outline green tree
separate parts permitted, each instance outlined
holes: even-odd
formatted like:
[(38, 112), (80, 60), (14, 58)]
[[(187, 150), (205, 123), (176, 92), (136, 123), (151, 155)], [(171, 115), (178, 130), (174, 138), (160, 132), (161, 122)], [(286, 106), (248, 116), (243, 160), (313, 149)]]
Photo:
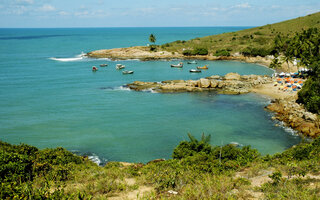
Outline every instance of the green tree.
[[(298, 98), (297, 102), (303, 103), (308, 110), (312, 112), (320, 114), (320, 50), (320, 33), (317, 28), (311, 28), (300, 33), (296, 33), (293, 37), (279, 36), (281, 35), (276, 36), (274, 43), (274, 47), (273, 52), (275, 56), (282, 55), (284, 61), (288, 64), (294, 57), (300, 60), (300, 65), (304, 66), (310, 69), (309, 76), (302, 89), (298, 94)], [(278, 63), (274, 59), (274, 63)]]
[(150, 42), (155, 44), (156, 40), (156, 39), (155, 35), (151, 34), (150, 33), (149, 40)]
[(156, 44), (155, 46), (156, 38), (154, 34), (150, 34), (149, 39), (150, 42), (154, 44), (150, 45), (150, 49), (151, 51), (155, 51), (156, 49)]

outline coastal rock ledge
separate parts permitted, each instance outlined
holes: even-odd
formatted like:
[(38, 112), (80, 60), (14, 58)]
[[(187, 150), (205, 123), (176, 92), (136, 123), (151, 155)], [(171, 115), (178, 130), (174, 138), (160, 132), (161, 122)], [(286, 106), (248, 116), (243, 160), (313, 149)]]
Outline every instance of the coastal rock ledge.
[(272, 83), (272, 78), (269, 76), (249, 75), (245, 75), (241, 76), (236, 73), (230, 73), (222, 76), (215, 75), (197, 80), (170, 80), (159, 82), (148, 82), (136, 81), (126, 86), (132, 90), (140, 91), (149, 90), (162, 93), (183, 92), (196, 92), (211, 91), (215, 91), (222, 94), (242, 94), (249, 93), (251, 89), (260, 85), (268, 83)]
[(298, 131), (304, 135), (307, 136), (315, 138), (320, 135), (320, 121), (317, 115), (306, 111), (304, 107), (296, 102), (295, 98), (287, 98), (285, 99), (276, 99), (271, 102), (271, 104), (266, 107), (267, 109), (276, 113), (274, 119), (276, 119), (285, 123), (285, 125), (290, 127)]

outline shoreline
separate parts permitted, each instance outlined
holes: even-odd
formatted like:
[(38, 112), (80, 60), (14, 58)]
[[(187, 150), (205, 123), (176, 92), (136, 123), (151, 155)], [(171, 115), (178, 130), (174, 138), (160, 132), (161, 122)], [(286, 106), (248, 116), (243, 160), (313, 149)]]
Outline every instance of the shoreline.
[(299, 135), (314, 138), (320, 135), (320, 121), (317, 115), (309, 112), (300, 104), (296, 103), (297, 95), (297, 91), (288, 90), (284, 90), (279, 86), (274, 83), (276, 79), (267, 76), (251, 75), (247, 75), (241, 76), (235, 73), (230, 73), (222, 77), (215, 75), (197, 80), (170, 80), (159, 82), (147, 82), (135, 81), (126, 85), (130, 89), (136, 91), (144, 91), (149, 90), (161, 93), (201, 92), (213, 91), (219, 94), (237, 95), (241, 94), (254, 93), (267, 97), (271, 100), (270, 104), (265, 107), (268, 111), (275, 113), (272, 119), (282, 121), (284, 125), (293, 129), (299, 132)]
[(159, 60), (170, 60), (174, 59), (191, 60), (204, 60), (215, 61), (219, 60), (226, 61), (238, 61), (248, 63), (256, 64), (271, 69), (276, 72), (282, 71), (287, 72), (297, 71), (297, 67), (290, 63), (289, 68), (284, 62), (281, 67), (282, 68), (277, 69), (273, 69), (269, 67), (269, 66), (272, 61), (272, 56), (260, 57), (262, 56), (252, 57), (247, 57), (240, 54), (236, 53), (230, 56), (220, 56), (206, 55), (184, 56), (183, 54), (176, 52), (161, 51), (161, 50), (154, 52), (149, 50), (149, 48), (144, 46), (134, 46), (136, 47), (119, 48), (109, 49), (105, 49), (97, 50), (86, 53), (86, 56), (92, 58), (107, 58), (113, 60), (124, 60), (137, 59), (142, 61)]
[[(244, 79), (237, 79), (233, 86), (231, 88), (223, 84), (213, 83), (212, 80), (200, 79), (198, 83), (191, 81), (183, 83), (183, 80), (167, 81), (163, 81), (164, 85), (158, 85), (154, 83), (135, 82), (127, 85), (130, 89), (139, 91), (147, 89), (157, 88), (158, 92), (199, 92), (219, 89), (220, 93), (229, 94), (241, 94), (250, 92), (262, 95), (271, 98), (271, 103), (266, 108), (275, 113), (275, 119), (282, 121), (287, 126), (296, 130), (301, 134), (306, 136), (313, 137), (320, 135), (320, 126), (319, 117), (305, 110), (302, 105), (296, 104), (297, 92), (291, 91), (283, 91), (279, 88), (274, 86), (275, 79), (264, 81), (262, 77), (250, 83), (248, 87), (243, 88), (242, 83), (249, 80), (249, 76)], [(169, 60), (173, 59), (194, 60), (208, 60), (213, 61), (217, 60), (230, 61), (237, 61), (255, 64), (271, 69), (275, 72), (283, 71), (288, 72), (296, 71), (297, 67), (292, 64), (287, 65), (283, 63), (280, 69), (272, 69), (269, 66), (272, 61), (272, 56), (260, 57), (246, 57), (236, 53), (231, 56), (219, 56), (219, 57), (210, 55), (200, 56), (185, 56), (177, 52), (173, 52), (161, 51), (151, 52), (148, 47), (140, 46), (134, 47), (98, 50), (87, 53), (86, 56), (93, 58), (106, 58), (118, 60), (138, 59), (142, 61), (155, 60)], [(289, 107), (291, 109), (285, 109)]]

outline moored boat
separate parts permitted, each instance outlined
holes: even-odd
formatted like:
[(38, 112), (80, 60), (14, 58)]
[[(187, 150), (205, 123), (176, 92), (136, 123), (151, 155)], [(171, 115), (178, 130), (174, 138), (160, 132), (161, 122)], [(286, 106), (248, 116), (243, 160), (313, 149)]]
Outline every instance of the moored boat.
[(183, 66), (183, 63), (181, 61), (179, 64), (175, 65), (171, 64), (171, 67), (180, 68), (184, 67)]
[(108, 66), (108, 64), (100, 64), (100, 67), (104, 67)]
[(121, 72), (124, 74), (133, 74), (135, 72), (133, 71), (126, 70)]
[(198, 63), (194, 60), (192, 61), (187, 62), (187, 64), (196, 64)]
[(192, 69), (190, 70), (189, 71), (189, 72), (194, 73), (201, 73), (201, 70), (196, 69)]
[(124, 66), (126, 65), (118, 64), (116, 65), (116, 69), (121, 70), (119, 69), (124, 69), (126, 67)]
[(198, 66), (197, 69), (208, 69), (207, 65), (206, 65), (202, 67)]

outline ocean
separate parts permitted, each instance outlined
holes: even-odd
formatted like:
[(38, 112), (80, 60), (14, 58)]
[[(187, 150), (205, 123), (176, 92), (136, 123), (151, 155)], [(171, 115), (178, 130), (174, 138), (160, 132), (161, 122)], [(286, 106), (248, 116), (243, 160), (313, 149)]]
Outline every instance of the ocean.
[[(162, 94), (149, 91), (139, 92), (129, 90), (122, 86), (133, 81), (156, 81), (180, 79), (198, 79), (216, 74), (221, 75), (231, 72), (236, 72), (243, 75), (248, 74), (271, 75), (273, 71), (262, 66), (234, 61), (197, 61), (200, 66), (208, 64), (209, 69), (198, 74), (189, 73), (189, 69), (195, 68), (195, 65), (185, 65), (183, 69), (173, 69), (169, 66), (181, 60), (161, 61), (141, 61), (137, 60), (113, 61), (106, 59), (92, 59), (80, 56), (91, 50), (146, 45), (151, 32), (157, 37), (156, 45), (177, 40), (186, 40), (199, 37), (244, 29), (249, 27), (198, 27), (170, 28), (79, 28), (47, 29), (0, 29), (0, 140), (14, 144), (25, 143), (41, 148), (63, 147), (76, 153), (89, 156), (100, 164), (109, 161), (144, 162), (159, 158), (170, 158), (173, 150), (182, 140), (188, 140), (187, 133), (191, 133), (199, 139), (202, 133), (211, 134), (211, 144), (222, 145), (234, 142), (256, 148), (263, 154), (274, 154), (300, 142), (300, 138), (291, 130), (270, 119), (273, 115), (263, 108), (271, 101), (269, 99), (255, 94), (235, 95), (220, 95), (213, 92)], [(135, 71), (133, 75), (124, 75), (114, 67), (118, 63), (126, 65), (126, 69)], [(105, 62), (108, 66), (92, 72), (91, 68)]]

